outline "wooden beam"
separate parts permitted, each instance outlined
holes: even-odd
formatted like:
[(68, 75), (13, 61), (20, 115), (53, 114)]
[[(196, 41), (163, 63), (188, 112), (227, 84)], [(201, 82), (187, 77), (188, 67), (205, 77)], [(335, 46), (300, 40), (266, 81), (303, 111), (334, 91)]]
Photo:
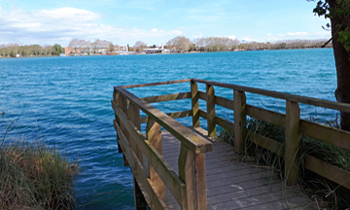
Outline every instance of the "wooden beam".
[(248, 140), (260, 146), (261, 147), (266, 149), (280, 156), (283, 156), (284, 152), (284, 148), (283, 144), (274, 140), (257, 133), (256, 133), (253, 131), (248, 131), (247, 136)]
[(193, 127), (198, 127), (200, 126), (199, 113), (199, 99), (198, 101), (199, 95), (198, 90), (198, 86), (196, 82), (191, 81), (191, 97), (192, 115), (192, 123)]
[[(139, 131), (140, 129), (140, 112), (138, 108), (134, 103), (130, 103), (129, 106), (128, 113), (128, 117), (130, 120)], [(128, 139), (130, 144), (137, 156), (141, 163), (143, 163), (143, 155), (137, 144), (134, 139), (130, 138)]]
[(115, 87), (116, 91), (120, 92), (129, 100), (138, 105), (141, 110), (147, 115), (153, 119), (168, 131), (180, 141), (188, 147), (196, 151), (196, 153), (203, 153), (212, 151), (212, 143), (205, 138), (198, 134), (194, 132), (189, 128), (183, 125), (165, 114), (149, 104), (142, 100), (137, 97), (128, 91), (122, 88)]
[(207, 210), (207, 196), (205, 165), (205, 154), (197, 154), (189, 149), (185, 145), (181, 144), (180, 154), (178, 162), (179, 174), (180, 178), (186, 183), (187, 199), (187, 206), (185, 202), (183, 205), (186, 205), (186, 208), (181, 209), (198, 210), (196, 209)]
[[(137, 130), (132, 123), (120, 109), (112, 102), (112, 106), (115, 111), (118, 115), (123, 123), (125, 124), (126, 132), (128, 132), (130, 136), (138, 145), (144, 155), (154, 168), (157, 173), (169, 191), (173, 196), (180, 206), (183, 200), (186, 196), (186, 188), (184, 183), (164, 159), (161, 154), (159, 154), (157, 150), (147, 141), (141, 132)], [(114, 122), (114, 126), (118, 131), (118, 125)]]
[(124, 153), (125, 154), (127, 159), (130, 164), (130, 168), (132, 172), (134, 177), (139, 185), (142, 185), (142, 187), (143, 188), (139, 187), (141, 189), (144, 188), (147, 194), (147, 197), (150, 197), (151, 203), (149, 203), (149, 206), (154, 208), (151, 209), (168, 209), (165, 203), (161, 198), (153, 184), (151, 180), (147, 178), (147, 174), (146, 171), (134, 152), (128, 143), (127, 139), (126, 138), (118, 124), (114, 121), (114, 126), (118, 133), (120, 133), (121, 137), (120, 143)]
[(331, 109), (338, 110), (344, 112), (350, 113), (350, 105), (346, 103), (342, 103), (330, 101), (323, 100), (315, 98), (295, 95), (274, 91), (267, 90), (256, 88), (225, 83), (224, 83), (193, 78), (192, 80), (195, 82), (212, 85), (215, 86), (222, 87), (235, 90), (244, 92), (248, 92), (271, 97), (283, 99), (297, 102), (312, 105)]
[(143, 100), (147, 102), (148, 103), (162, 102), (169, 101), (185, 99), (191, 98), (191, 93), (189, 92), (184, 92), (180, 93), (177, 93), (164, 95), (154, 96), (140, 98)]
[(207, 96), (205, 92), (199, 91), (198, 90), (199, 99), (205, 100), (206, 101), (207, 100)]
[(286, 116), (283, 114), (268, 110), (257, 107), (251, 105), (247, 105), (247, 115), (248, 115), (257, 119), (262, 120), (269, 123), (279, 126), (283, 127), (285, 126), (285, 122)]
[(220, 117), (216, 116), (215, 115), (215, 120), (216, 124), (229, 131), (233, 133), (234, 131), (234, 123), (230, 121)]
[(350, 172), (335, 166), (329, 163), (327, 163), (310, 155), (307, 155), (305, 161), (305, 168), (314, 172), (348, 189), (350, 189)]
[(285, 151), (285, 176), (287, 179), (287, 185), (293, 185), (298, 183), (298, 173), (297, 156), (299, 148), (299, 143), (300, 139), (299, 134), (300, 111), (299, 104), (296, 102), (288, 101), (287, 99), (286, 104), (286, 114), (285, 137), (285, 146), (286, 144)]
[(229, 99), (218, 96), (215, 96), (215, 103), (218, 105), (226, 108), (232, 110), (234, 109), (234, 101)]
[[(188, 110), (186, 111), (182, 111), (170, 113), (166, 113), (166, 115), (167, 115), (174, 119), (180, 118), (184, 118), (187, 117), (192, 116), (192, 110)], [(140, 118), (140, 122), (141, 124), (146, 123), (147, 123), (148, 119), (147, 115), (146, 117), (144, 117)]]
[[(162, 148), (162, 141), (161, 126), (153, 120), (149, 119), (147, 124), (146, 131), (147, 138), (150, 144), (151, 145), (155, 148), (160, 155), (163, 155)], [(159, 176), (156, 172), (151, 162), (148, 163), (149, 169), (149, 176), (160, 197), (164, 202), (165, 200), (165, 186), (163, 182)]]
[(301, 120), (300, 124), (301, 128), (301, 133), (302, 133), (311, 137), (328, 143), (345, 149), (350, 150), (350, 132), (343, 130), (341, 130), (327, 126), (310, 122), (305, 120)]
[(244, 92), (239, 91), (235, 90), (234, 93), (234, 145), (235, 151), (238, 155), (244, 152), (244, 142), (246, 135), (246, 97)]
[(208, 135), (210, 137), (212, 137), (216, 136), (216, 132), (215, 113), (215, 100), (214, 98), (215, 94), (214, 87), (210, 85), (206, 85), (206, 89), (207, 101), (206, 106), (207, 104), (207, 117)]
[(114, 87), (128, 88), (145, 87), (151, 86), (166, 85), (171, 84), (182, 83), (191, 81), (191, 79), (185, 79), (181, 80), (177, 80), (169, 81), (160, 82), (148, 83), (142, 84), (128, 85), (120, 86), (116, 86)]

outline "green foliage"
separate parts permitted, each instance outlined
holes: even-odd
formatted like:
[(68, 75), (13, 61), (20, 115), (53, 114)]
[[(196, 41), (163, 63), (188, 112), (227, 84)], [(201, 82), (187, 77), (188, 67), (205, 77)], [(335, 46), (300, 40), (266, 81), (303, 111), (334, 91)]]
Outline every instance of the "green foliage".
[(62, 45), (56, 44), (53, 46), (54, 52), (55, 55), (59, 55), (59, 54), (63, 53), (63, 48), (60, 46)]
[[(318, 1), (316, 6), (313, 11), (316, 15), (320, 16), (324, 16), (325, 18), (341, 20), (339, 21), (341, 22), (336, 24), (338, 25), (331, 26), (333, 27), (337, 30), (338, 36), (339, 34), (337, 41), (338, 41), (343, 44), (345, 50), (349, 52), (350, 50), (350, 0), (336, 0), (334, 6), (330, 7), (329, 1), (319, 0), (321, 1)], [(330, 24), (327, 24), (326, 27), (331, 28)], [(313, 0), (309, 0), (307, 1), (311, 1)]]

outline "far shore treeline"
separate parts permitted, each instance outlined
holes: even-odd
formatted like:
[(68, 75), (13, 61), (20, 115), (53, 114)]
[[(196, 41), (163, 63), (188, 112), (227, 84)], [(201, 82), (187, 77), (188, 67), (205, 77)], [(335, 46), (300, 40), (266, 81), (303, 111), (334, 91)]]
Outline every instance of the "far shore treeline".
[[(140, 54), (150, 52), (149, 49), (164, 49), (160, 51), (152, 51), (152, 53), (176, 53), (199, 52), (239, 51), (254, 50), (296, 49), (315, 48), (328, 47), (332, 47), (331, 43), (330, 43), (323, 47), (327, 40), (323, 39), (305, 40), (298, 39), (292, 40), (287, 40), (271, 42), (263, 42), (247, 41), (229, 38), (230, 37), (205, 37), (192, 40), (183, 36), (178, 36), (166, 42), (166, 45), (158, 46), (154, 45), (148, 45), (142, 41), (138, 41), (132, 46), (119, 46), (118, 44), (114, 44), (110, 41), (97, 39), (92, 42), (79, 39), (72, 39), (67, 47), (63, 47), (58, 44), (52, 46), (46, 45), (42, 46), (38, 45), (0, 44), (0, 57), (25, 57), (48, 56), (57, 56), (63, 53), (66, 55), (93, 55), (116, 54), (120, 54), (115, 52), (125, 51), (131, 54)], [(69, 53), (64, 51), (69, 49)]]

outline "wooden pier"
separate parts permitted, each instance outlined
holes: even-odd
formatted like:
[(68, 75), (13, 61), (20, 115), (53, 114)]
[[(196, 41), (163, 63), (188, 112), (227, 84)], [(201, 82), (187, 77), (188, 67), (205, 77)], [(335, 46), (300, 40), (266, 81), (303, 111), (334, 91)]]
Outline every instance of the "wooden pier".
[[(340, 130), (300, 119), (299, 103), (303, 103), (350, 113), (350, 105), (259, 89), (198, 79), (183, 80), (114, 87), (112, 106), (115, 112), (114, 126), (117, 132), (118, 147), (124, 158), (124, 165), (130, 167), (134, 178), (135, 209), (146, 209), (146, 205), (152, 209), (281, 209), (312, 209), (317, 206), (301, 192), (296, 185), (298, 181), (297, 154), (299, 146), (299, 135), (303, 134), (322, 141), (350, 150), (350, 132)], [(272, 152), (285, 158), (285, 174), (289, 174), (285, 180), (275, 179), (273, 171), (239, 161), (237, 154), (243, 153), (246, 139)], [(305, 168), (331, 180), (336, 183), (350, 189), (350, 173), (346, 171), (309, 155), (305, 159)], [(248, 132), (246, 126), (247, 115), (285, 128), (285, 145), (274, 140), (253, 132)], [(189, 92), (139, 98), (125, 89), (139, 87), (172, 84), (176, 83), (189, 83)], [(246, 104), (246, 92), (282, 99), (286, 101), (286, 113), (282, 114)], [(192, 109), (173, 113), (164, 113), (150, 105), (150, 103), (185, 99), (190, 98)], [(234, 133), (234, 147), (224, 142), (214, 140), (217, 125)], [(234, 122), (216, 116), (215, 111), (215, 104), (234, 111)], [(232, 89), (232, 99), (215, 96), (214, 86)], [(187, 127), (175, 120), (184, 117), (192, 117), (192, 127)], [(200, 117), (207, 120), (207, 131), (200, 127)], [(199, 109), (199, 100), (206, 100), (206, 111)], [(198, 91), (198, 83), (206, 84), (206, 92)], [(141, 133), (141, 123), (147, 123), (146, 133)], [(140, 117), (140, 110), (147, 116)]]

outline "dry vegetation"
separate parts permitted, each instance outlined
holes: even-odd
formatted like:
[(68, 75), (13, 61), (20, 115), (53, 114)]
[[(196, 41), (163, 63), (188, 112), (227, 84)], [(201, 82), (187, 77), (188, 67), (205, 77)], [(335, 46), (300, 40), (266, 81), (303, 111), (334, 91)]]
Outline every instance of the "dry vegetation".
[(73, 195), (73, 188), (75, 177), (78, 171), (78, 165), (74, 163), (70, 163), (66, 158), (62, 157), (57, 149), (51, 149), (37, 141), (34, 142), (20, 141), (16, 143), (5, 143), (6, 133), (0, 146), (0, 209), (74, 209), (75, 205), (75, 201)]

